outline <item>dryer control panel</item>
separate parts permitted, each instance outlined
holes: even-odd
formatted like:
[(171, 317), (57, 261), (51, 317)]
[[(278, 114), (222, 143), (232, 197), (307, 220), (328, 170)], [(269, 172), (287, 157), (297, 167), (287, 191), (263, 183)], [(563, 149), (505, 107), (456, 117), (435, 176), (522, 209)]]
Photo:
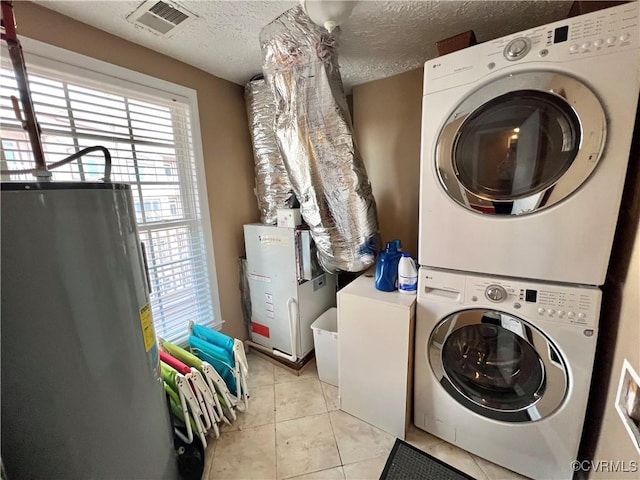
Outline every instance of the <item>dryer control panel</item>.
[(541, 319), (583, 325), (596, 325), (598, 320), (601, 295), (600, 290), (594, 287), (581, 287), (567, 286), (498, 278), (485, 278), (467, 275), (465, 289), (465, 297), (462, 303), (468, 306), (476, 304), (499, 304), (503, 308), (507, 309), (526, 320)]
[(637, 6), (635, 8), (616, 10), (605, 9), (594, 14), (577, 17), (567, 20), (567, 24), (547, 32), (547, 45), (565, 43), (568, 50), (573, 55), (594, 52), (604, 49), (614, 49), (637, 41), (639, 25)]
[(423, 94), (448, 89), (453, 86), (466, 84), (515, 64), (527, 63), (548, 64), (552, 65), (579, 59), (638, 49), (640, 42), (639, 1), (605, 9), (516, 33), (430, 60), (425, 63), (425, 82)]
[(638, 31), (640, 24), (637, 5), (630, 4), (625, 8), (606, 9), (576, 17), (521, 33), (517, 37), (510, 36), (492, 41), (497, 50), (502, 50), (504, 57), (510, 61), (516, 61), (524, 57), (532, 50), (536, 52), (539, 58), (543, 58), (550, 54), (550, 48), (555, 51), (567, 53), (571, 56), (607, 52), (638, 42)]

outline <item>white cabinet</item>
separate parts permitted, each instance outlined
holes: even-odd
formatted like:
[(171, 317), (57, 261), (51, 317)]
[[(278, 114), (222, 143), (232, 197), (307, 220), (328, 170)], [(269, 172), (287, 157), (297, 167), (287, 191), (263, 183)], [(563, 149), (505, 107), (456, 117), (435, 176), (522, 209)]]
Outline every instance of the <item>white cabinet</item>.
[(338, 292), (338, 333), (339, 391), (342, 410), (403, 440), (410, 420), (413, 374), (413, 354), (415, 311), (415, 295), (402, 294), (398, 292), (381, 292), (375, 289), (373, 273), (366, 273)]

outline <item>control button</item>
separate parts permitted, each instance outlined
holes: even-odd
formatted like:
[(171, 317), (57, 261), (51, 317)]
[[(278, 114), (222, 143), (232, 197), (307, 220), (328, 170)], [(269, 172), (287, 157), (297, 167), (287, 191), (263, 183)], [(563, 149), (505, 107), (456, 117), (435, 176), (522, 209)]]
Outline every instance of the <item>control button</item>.
[(553, 315), (555, 314), (555, 310), (553, 309), (548, 309), (547, 312), (549, 315)]
[(491, 70), (491, 69), (495, 68), (495, 64), (494, 62), (490, 62), (487, 66), (487, 68)]
[(585, 319), (586, 317), (587, 316), (583, 313), (579, 313), (578, 316), (579, 319)]
[(515, 309), (519, 309), (521, 308), (521, 304), (516, 302), (515, 304), (514, 302), (514, 307)]
[(525, 37), (521, 37), (515, 39), (508, 43), (503, 52), (503, 54), (507, 60), (512, 61), (516, 60), (525, 56), (529, 52), (531, 44), (529, 39)]
[(623, 34), (619, 37), (622, 42), (629, 40), (630, 36), (630, 34), (628, 33), (624, 33), (626, 34)]
[(591, 43), (587, 42), (586, 42), (581, 45), (582, 49), (588, 49), (591, 45)]
[(559, 316), (562, 316), (566, 313), (562, 310), (560, 310), (557, 312)]
[(538, 312), (541, 316), (542, 315), (545, 313), (545, 309), (543, 308), (538, 308)]
[(594, 46), (599, 47), (605, 42), (601, 39), (597, 39), (599, 40), (594, 41)]
[(573, 45), (569, 48), (570, 53), (571, 52), (575, 52), (579, 49), (579, 45), (575, 44)]
[(567, 313), (568, 317), (572, 318), (575, 317), (575, 313), (571, 311), (570, 311)]
[(546, 49), (544, 49), (540, 51), (539, 54), (540, 57), (546, 57), (544, 56), (548, 55), (549, 51)]
[(498, 285), (491, 285), (486, 288), (485, 292), (485, 296), (491, 301), (496, 302), (500, 302), (507, 298), (507, 292), (502, 286)]
[(515, 39), (511, 44), (508, 49), (508, 53), (512, 56), (517, 56), (521, 54), (526, 48), (526, 42), (522, 39)]
[(612, 44), (616, 42), (617, 38), (613, 36), (608, 38), (607, 37), (607, 42), (608, 44)]
[(476, 302), (478, 299), (478, 297), (476, 296), (472, 296), (471, 299), (472, 301)]

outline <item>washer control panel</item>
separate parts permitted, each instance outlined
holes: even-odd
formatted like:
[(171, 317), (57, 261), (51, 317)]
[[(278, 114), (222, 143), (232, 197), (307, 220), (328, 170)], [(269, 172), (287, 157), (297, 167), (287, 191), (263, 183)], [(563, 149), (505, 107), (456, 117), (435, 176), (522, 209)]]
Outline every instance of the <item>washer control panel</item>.
[(465, 294), (462, 303), (466, 306), (500, 304), (502, 308), (525, 319), (533, 320), (537, 319), (585, 325), (596, 325), (598, 320), (601, 296), (600, 290), (594, 287), (580, 287), (544, 284), (536, 282), (494, 278), (490, 279), (470, 275), (466, 276)]

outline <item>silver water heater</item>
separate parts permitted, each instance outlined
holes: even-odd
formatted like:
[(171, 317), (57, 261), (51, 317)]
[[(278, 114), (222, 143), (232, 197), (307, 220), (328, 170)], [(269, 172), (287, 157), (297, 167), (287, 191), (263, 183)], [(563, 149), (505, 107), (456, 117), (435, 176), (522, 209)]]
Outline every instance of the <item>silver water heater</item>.
[(112, 183), (1, 183), (1, 384), (2, 460), (9, 479), (53, 478), (84, 479), (172, 479), (178, 476), (169, 417), (159, 370), (158, 350), (152, 321), (143, 256), (137, 231), (130, 186)]

